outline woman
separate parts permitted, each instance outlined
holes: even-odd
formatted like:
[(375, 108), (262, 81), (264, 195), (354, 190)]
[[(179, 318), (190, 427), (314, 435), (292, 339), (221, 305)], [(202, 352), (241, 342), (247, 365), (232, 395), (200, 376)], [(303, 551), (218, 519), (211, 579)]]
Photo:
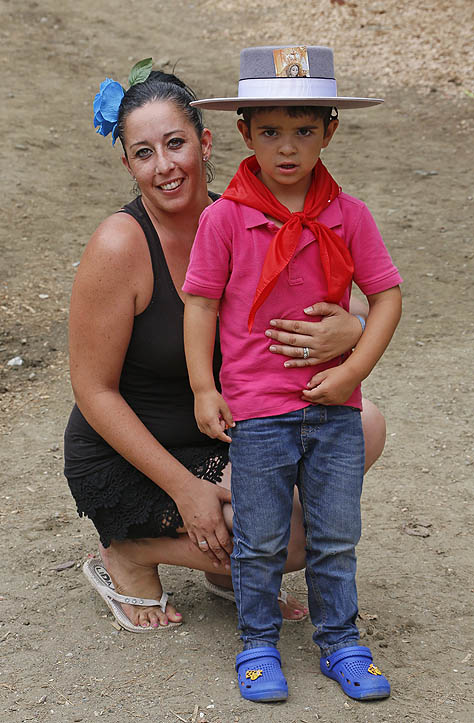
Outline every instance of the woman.
[[(138, 632), (180, 623), (182, 616), (165, 598), (157, 570), (158, 563), (179, 565), (206, 571), (212, 589), (224, 595), (230, 587), (231, 517), (228, 477), (222, 482), (228, 451), (225, 443), (212, 441), (198, 431), (193, 414), (193, 399), (187, 378), (182, 337), (182, 287), (199, 215), (216, 197), (208, 193), (206, 174), (213, 141), (209, 130), (203, 127), (200, 112), (188, 105), (196, 96), (175, 76), (153, 71), (145, 81), (132, 86), (121, 99), (117, 126), (108, 121), (98, 131), (117, 134), (123, 146), (123, 163), (138, 185), (140, 196), (101, 224), (88, 243), (74, 283), (70, 316), (70, 352), (71, 378), (76, 401), (65, 434), (65, 473), (80, 514), (89, 515), (99, 532), (101, 556), (105, 569), (86, 562), (85, 572), (123, 627)], [(281, 321), (268, 333), (274, 341), (269, 350), (294, 358), (286, 364), (313, 364), (353, 347), (362, 333), (361, 322), (338, 307), (318, 304), (313, 313), (325, 316), (324, 323)], [(375, 407), (366, 403), (364, 416), (368, 467), (382, 451), (385, 435), (383, 418)], [(304, 534), (299, 504), (295, 504), (286, 571), (304, 568)], [(308, 611), (293, 598), (281, 601), (284, 618), (302, 619)], [(217, 378), (221, 358), (216, 344), (215, 373)], [(112, 600), (111, 582), (119, 595)]]

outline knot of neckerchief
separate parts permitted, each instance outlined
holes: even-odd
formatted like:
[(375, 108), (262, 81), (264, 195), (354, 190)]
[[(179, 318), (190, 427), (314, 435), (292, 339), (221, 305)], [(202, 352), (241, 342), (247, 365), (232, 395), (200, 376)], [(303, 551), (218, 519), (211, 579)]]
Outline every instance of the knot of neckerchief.
[(271, 241), (266, 255), (248, 319), (248, 330), (251, 331), (256, 312), (269, 295), (276, 283), (279, 275), (286, 267), (294, 254), (304, 226), (309, 228), (319, 244), (320, 256), (327, 286), (327, 293), (325, 301), (337, 304), (351, 281), (354, 268), (351, 255), (343, 240), (330, 228), (317, 221), (317, 217), (340, 194), (340, 188), (319, 159), (313, 171), (311, 185), (306, 195), (303, 211), (292, 213), (282, 204), (276, 198), (256, 175), (260, 168), (255, 156), (251, 156), (243, 160), (222, 196), (258, 210), (284, 223)]

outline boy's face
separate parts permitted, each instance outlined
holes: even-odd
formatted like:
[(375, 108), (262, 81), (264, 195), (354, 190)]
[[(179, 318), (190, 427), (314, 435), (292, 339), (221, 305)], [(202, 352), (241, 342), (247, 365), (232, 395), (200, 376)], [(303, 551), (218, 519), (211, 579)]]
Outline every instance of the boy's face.
[(261, 170), (260, 178), (276, 197), (290, 193), (300, 192), (304, 197), (311, 183), (311, 173), (318, 160), (322, 148), (327, 147), (338, 125), (338, 120), (331, 121), (325, 133), (323, 120), (307, 114), (296, 117), (289, 116), (285, 109), (279, 107), (260, 110), (252, 115), (249, 129), (243, 119), (239, 119), (238, 128), (248, 148), (254, 151)]

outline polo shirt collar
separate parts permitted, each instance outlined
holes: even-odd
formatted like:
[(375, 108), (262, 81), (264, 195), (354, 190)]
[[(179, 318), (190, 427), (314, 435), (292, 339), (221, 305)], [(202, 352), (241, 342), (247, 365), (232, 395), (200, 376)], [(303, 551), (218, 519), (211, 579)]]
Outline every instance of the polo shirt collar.
[(249, 229), (268, 224), (268, 220), (265, 216), (260, 210), (249, 207), (242, 204), (242, 208), (244, 216), (245, 229)]
[[(318, 220), (330, 228), (334, 228), (342, 225), (342, 214), (341, 207), (338, 197), (319, 215)], [(244, 218), (245, 228), (249, 229), (264, 225), (270, 222), (261, 211), (247, 206), (243, 206), (244, 210)]]

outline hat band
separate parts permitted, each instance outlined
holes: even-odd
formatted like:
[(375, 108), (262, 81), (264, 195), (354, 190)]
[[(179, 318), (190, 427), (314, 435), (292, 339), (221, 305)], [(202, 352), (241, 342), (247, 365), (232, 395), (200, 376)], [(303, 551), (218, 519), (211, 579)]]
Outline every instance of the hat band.
[(239, 81), (238, 90), (238, 97), (247, 98), (265, 99), (292, 98), (319, 98), (337, 98), (337, 90), (336, 81), (332, 79), (304, 77), (302, 78), (281, 78), (271, 78), (245, 79)]

